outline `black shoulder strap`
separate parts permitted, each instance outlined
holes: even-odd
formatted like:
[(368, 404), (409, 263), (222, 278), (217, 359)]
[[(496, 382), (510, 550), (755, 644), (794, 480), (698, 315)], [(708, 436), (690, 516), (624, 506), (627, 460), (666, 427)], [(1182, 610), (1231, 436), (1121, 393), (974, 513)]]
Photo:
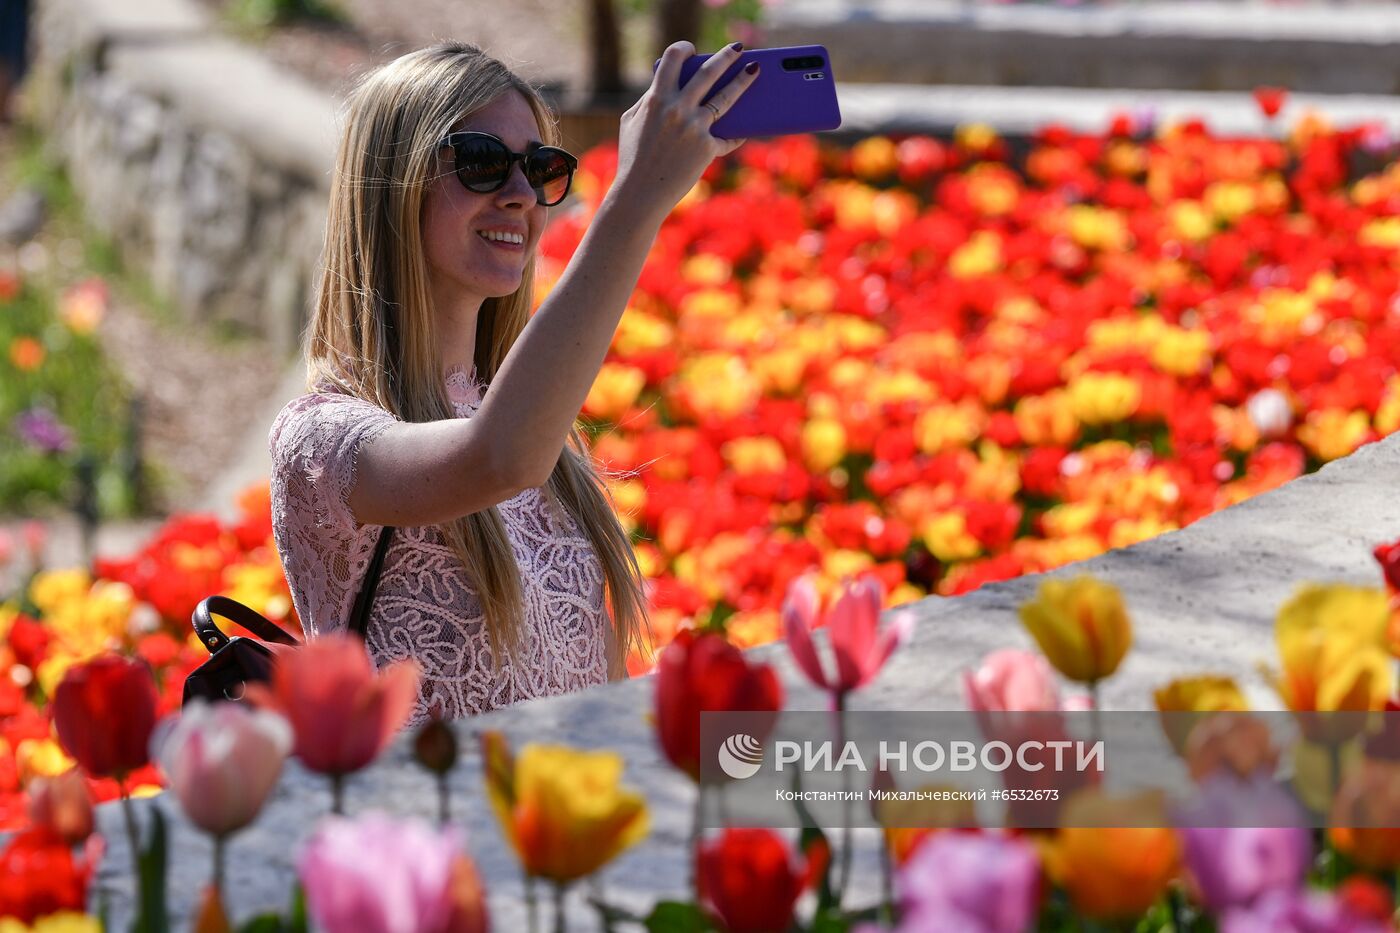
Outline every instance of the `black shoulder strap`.
[(355, 601), (349, 628), (363, 639), (366, 634), (371, 606), (384, 560), (394, 529), (393, 527), (385, 526), (379, 538), (374, 556), (366, 573), (365, 579)]

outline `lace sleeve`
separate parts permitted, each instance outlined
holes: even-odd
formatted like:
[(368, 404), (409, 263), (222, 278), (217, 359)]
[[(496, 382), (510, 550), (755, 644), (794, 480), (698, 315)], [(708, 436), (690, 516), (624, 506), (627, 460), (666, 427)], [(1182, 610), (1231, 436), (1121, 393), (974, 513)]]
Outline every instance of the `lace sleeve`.
[(355, 483), (356, 460), (360, 447), (400, 419), (368, 401), (334, 393), (304, 396), (288, 404), (276, 418), (269, 433), (269, 448), (272, 458), (274, 476), (299, 489), (302, 504), (313, 508), (316, 526), (348, 533), (358, 533), (364, 526), (355, 519), (347, 501)]

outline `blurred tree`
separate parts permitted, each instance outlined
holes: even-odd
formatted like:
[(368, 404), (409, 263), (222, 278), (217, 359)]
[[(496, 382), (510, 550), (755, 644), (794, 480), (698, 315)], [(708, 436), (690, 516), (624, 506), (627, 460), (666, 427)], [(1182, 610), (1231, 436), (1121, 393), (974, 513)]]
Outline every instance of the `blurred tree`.
[(591, 8), (591, 68), (592, 92), (595, 97), (615, 95), (623, 91), (620, 30), (614, 0), (590, 0)]
[(674, 42), (685, 40), (698, 44), (701, 40), (700, 33), (702, 18), (701, 0), (656, 0), (657, 15), (656, 32), (657, 41), (655, 57), (659, 58), (666, 48)]

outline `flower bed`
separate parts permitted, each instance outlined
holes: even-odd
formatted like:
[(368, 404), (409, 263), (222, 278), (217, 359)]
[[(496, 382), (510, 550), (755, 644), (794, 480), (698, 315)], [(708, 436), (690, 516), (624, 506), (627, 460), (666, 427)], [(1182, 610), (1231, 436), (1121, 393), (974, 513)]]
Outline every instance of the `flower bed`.
[[(1047, 128), (1022, 155), (986, 128), (967, 127), (953, 140), (872, 138), (844, 151), (803, 136), (747, 145), (711, 169), (663, 227), (604, 369), (585, 405), (597, 457), (620, 474), (610, 485), (649, 579), (659, 649), (685, 627), (720, 630), (742, 647), (779, 638), (783, 595), (813, 566), (815, 594), (828, 598), (844, 576), (873, 575), (888, 607), (1086, 558), (1183, 525), (1345, 454), (1400, 425), (1400, 330), (1397, 326), (1400, 172), (1393, 145), (1368, 129), (1336, 131), (1304, 120), (1286, 141), (1216, 139), (1196, 124), (1145, 137), (1125, 117), (1101, 136)], [(204, 655), (190, 640), (189, 617), (197, 600), (220, 591), (297, 630), (298, 626), (272, 542), (266, 486), (242, 496), (243, 519), (229, 527), (206, 515), (175, 518), (139, 554), (84, 570), (45, 570), (0, 610), (0, 829), (25, 825), (25, 786), (72, 768), (50, 727), (49, 700), (70, 667), (113, 648), (137, 655), (155, 671), (161, 714), (175, 710), (183, 677)], [(543, 244), (542, 293), (560, 273), (617, 166), (614, 149), (586, 153), (577, 180), (583, 211), (556, 219)], [(139, 769), (126, 776), (129, 790), (155, 787), (160, 774)], [(101, 800), (118, 794), (111, 778), (90, 778), (87, 790)], [(636, 655), (632, 671), (650, 670), (654, 658)]]
[[(594, 453), (620, 474), (611, 490), (636, 535), (663, 644), (685, 619), (725, 626), (735, 643), (751, 646), (777, 638), (779, 594), (811, 563), (829, 581), (866, 569), (879, 575), (895, 604), (1082, 560), (1176, 528), (1298, 476), (1400, 426), (1399, 318), (1400, 174), (1393, 144), (1373, 128), (1333, 131), (1313, 117), (1300, 122), (1286, 141), (1214, 138), (1201, 124), (1184, 124), (1146, 139), (1125, 116), (1100, 136), (1046, 127), (1020, 156), (986, 127), (965, 127), (954, 140), (870, 138), (845, 151), (802, 136), (746, 144), (727, 163), (716, 162), (663, 228), (583, 413), (595, 423)], [(566, 264), (616, 169), (616, 150), (603, 147), (583, 157), (577, 185), (585, 210), (554, 222), (541, 245), (546, 287)]]

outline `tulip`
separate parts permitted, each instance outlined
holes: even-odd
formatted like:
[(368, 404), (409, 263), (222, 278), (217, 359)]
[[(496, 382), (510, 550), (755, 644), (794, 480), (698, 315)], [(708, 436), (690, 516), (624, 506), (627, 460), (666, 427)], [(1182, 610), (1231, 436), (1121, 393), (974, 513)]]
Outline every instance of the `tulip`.
[(1270, 728), (1257, 716), (1240, 713), (1223, 712), (1208, 718), (1190, 730), (1183, 751), (1192, 779), (1200, 782), (1208, 775), (1226, 769), (1237, 778), (1248, 779), (1259, 773), (1271, 775), (1278, 764), (1278, 750), (1273, 746)]
[(92, 800), (85, 780), (79, 769), (71, 769), (58, 776), (37, 776), (31, 780), (27, 788), (29, 799), (29, 815), (34, 825), (47, 827), (71, 845), (79, 843), (88, 838), (94, 830), (94, 817)]
[[(1074, 794), (1061, 810), (1061, 826), (1052, 842), (1046, 845), (1043, 855), (1052, 878), (1066, 889), (1076, 910), (1095, 919), (1113, 919), (1140, 915), (1158, 898), (1178, 869), (1178, 846), (1175, 835), (1167, 826), (1164, 813), (1153, 821), (1150, 815), (1163, 811), (1160, 793), (1146, 792), (1131, 797), (1111, 798), (1094, 789)], [(1156, 826), (1144, 826), (1143, 822), (1156, 822)]]
[[(888, 626), (877, 634), (884, 588), (878, 576), (868, 575), (853, 582), (846, 581), (833, 607), (823, 614), (815, 585), (809, 575), (797, 578), (790, 586), (782, 611), (785, 632), (789, 648), (799, 667), (813, 684), (830, 692), (836, 717), (836, 748), (845, 746), (844, 716), (847, 694), (869, 682), (882, 668), (892, 654), (911, 634), (915, 617), (907, 610), (896, 612)], [(851, 834), (851, 800), (846, 799), (843, 841), (837, 886), (836, 903), (841, 904), (849, 875), (853, 845)], [(822, 625), (827, 628), (830, 650), (834, 658), (834, 671), (820, 660), (811, 636), (812, 629)]]
[(326, 819), (307, 843), (297, 861), (297, 873), (305, 889), (308, 911), (319, 928), (329, 933), (475, 933), (487, 930), (485, 906), (475, 869), (463, 853), (459, 832), (448, 830), (439, 833), (417, 819), (398, 820), (377, 812), (370, 812), (354, 820), (333, 816)]
[(721, 921), (728, 933), (782, 933), (790, 928), (797, 898), (823, 874), (828, 859), (824, 844), (815, 843), (799, 861), (794, 859), (786, 842), (774, 831), (762, 828), (727, 828), (714, 839), (702, 843), (697, 856), (697, 871), (702, 901)]
[(1016, 649), (1002, 649), (987, 655), (975, 672), (963, 672), (964, 694), (969, 708), (974, 711), (987, 712), (1019, 711), (1044, 712), (1060, 710), (1061, 704), (1053, 673), (1043, 657), (1033, 652)]
[(1186, 867), (1201, 904), (1216, 915), (1230, 908), (1250, 906), (1256, 899), (1273, 890), (1294, 891), (1301, 886), (1311, 863), (1311, 839), (1306, 816), (1298, 805), (1270, 776), (1261, 774), (1246, 782), (1222, 773), (1211, 777), (1201, 784), (1199, 797), (1175, 812)]
[(667, 759), (697, 782), (701, 781), (700, 714), (706, 711), (743, 711), (772, 714), (756, 718), (750, 733), (761, 743), (771, 730), (783, 703), (782, 687), (773, 669), (769, 665), (749, 662), (741, 651), (731, 645), (718, 633), (681, 630), (663, 651), (658, 662), (655, 709), (658, 737)]
[(527, 744), (517, 757), (512, 755), (501, 732), (487, 731), (480, 736), (488, 795), (503, 832), (529, 876), (546, 878), (562, 886), (592, 873), (646, 835), (650, 818), (642, 796), (619, 785), (624, 761), (612, 752), (586, 752), (559, 745)]
[[(848, 582), (830, 610), (823, 615), (818, 593), (810, 576), (799, 577), (791, 585), (782, 610), (785, 636), (795, 661), (810, 681), (833, 695), (834, 705), (839, 706), (846, 693), (864, 686), (879, 672), (892, 654), (911, 634), (914, 622), (913, 614), (907, 610), (896, 612), (887, 627), (879, 631), (880, 608), (883, 598), (883, 586), (878, 576), (868, 575), (854, 582)], [(827, 628), (834, 669), (819, 658), (811, 636), (812, 630), (822, 626)]]
[(337, 633), (318, 638), (295, 650), (281, 652), (270, 685), (249, 684), (246, 694), (251, 703), (279, 711), (291, 724), (294, 735), (294, 753), (306, 768), (332, 777), (335, 812), (341, 812), (343, 778), (373, 762), (407, 720), (415, 703), (419, 676), (415, 661), (398, 662), (376, 674), (363, 642), (353, 635)]
[(1029, 844), (1015, 837), (985, 833), (941, 833), (920, 846), (901, 870), (898, 884), (902, 915), (899, 931), (961, 930), (970, 933), (1023, 933), (1037, 914), (1040, 870), (1039, 858)]
[(1269, 675), (1287, 708), (1302, 715), (1301, 728), (1308, 739), (1331, 747), (1354, 736), (1364, 724), (1362, 717), (1316, 716), (1312, 713), (1362, 712), (1382, 709), (1391, 690), (1392, 674), (1385, 636), (1390, 612), (1387, 595), (1382, 589), (1338, 585), (1306, 585), (1279, 610), (1275, 630), (1283, 672)]
[(1393, 929), (1391, 923), (1358, 913), (1352, 905), (1332, 892), (1312, 890), (1277, 890), (1264, 895), (1251, 908), (1232, 910), (1223, 915), (1219, 927), (1221, 933), (1280, 933), (1284, 931), (1305, 931), (1309, 933), (1386, 933)]
[(156, 719), (157, 695), (151, 671), (145, 664), (115, 655), (104, 655), (90, 661), (70, 667), (55, 691), (53, 702), (54, 727), (65, 750), (89, 774), (95, 777), (115, 777), (118, 781), (149, 762), (149, 745)]
[(1329, 835), (1335, 847), (1364, 868), (1388, 872), (1400, 867), (1400, 766), (1394, 762), (1365, 759), (1344, 780), (1332, 804), (1329, 821)]
[(449, 819), (449, 792), (447, 775), (456, 764), (458, 756), (458, 741), (452, 726), (440, 718), (435, 717), (429, 719), (417, 732), (414, 742), (414, 755), (416, 760), (436, 776), (439, 796), (439, 823), (446, 824)]
[(1204, 675), (1176, 679), (1153, 692), (1163, 729), (1179, 755), (1184, 753), (1190, 731), (1211, 713), (1222, 711), (1240, 711), (1248, 708), (1247, 702), (1232, 677)]
[(76, 858), (66, 841), (46, 827), (38, 826), (13, 836), (0, 851), (0, 917), (11, 917), (30, 925), (39, 918), (61, 911), (82, 911), (85, 907), (88, 885), (102, 850), (101, 836), (92, 836), (81, 858)]
[(230, 703), (207, 703), (196, 699), (182, 710), (155, 742), (158, 761), (189, 820), (204, 831), (220, 839), (250, 824), (276, 783), (293, 740), (290, 724), (279, 714)]
[(1131, 644), (1132, 636), (1130, 621), (1120, 594), (1115, 587), (1089, 576), (1081, 576), (1069, 580), (1049, 579), (1042, 583), (1034, 600), (1023, 605), (1020, 610), (1021, 619), (1051, 663), (1063, 674), (1071, 679), (1092, 685), (1115, 672)]

